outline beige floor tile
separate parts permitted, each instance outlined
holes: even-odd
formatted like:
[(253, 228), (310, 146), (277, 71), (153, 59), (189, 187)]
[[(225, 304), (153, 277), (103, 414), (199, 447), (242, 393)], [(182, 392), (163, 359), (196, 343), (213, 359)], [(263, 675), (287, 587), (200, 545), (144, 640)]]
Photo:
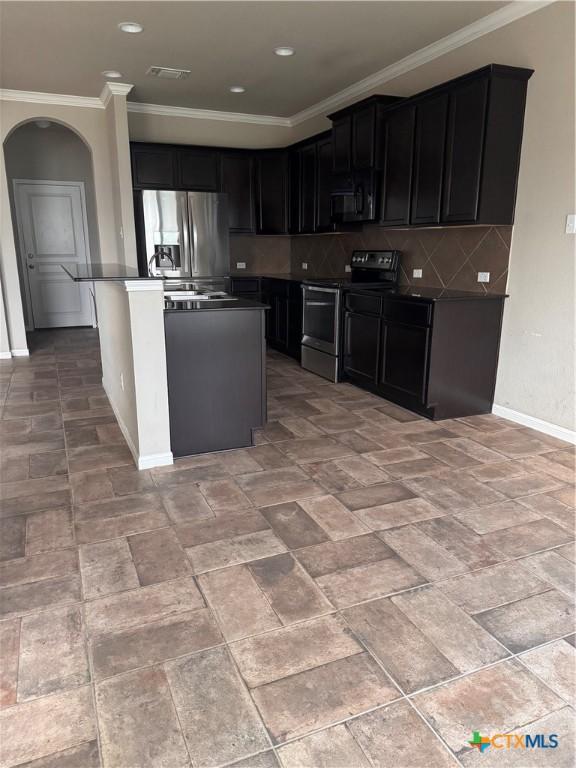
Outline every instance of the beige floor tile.
[(280, 768), (280, 764), (272, 750), (247, 758), (229, 764), (229, 768)]
[(75, 519), (76, 523), (98, 521), (138, 514), (164, 512), (164, 508), (160, 497), (155, 493), (144, 493), (98, 501), (85, 504), (75, 504)]
[(516, 501), (511, 500), (486, 507), (477, 508), (454, 514), (458, 520), (479, 534), (485, 534), (540, 519), (543, 515), (524, 506)]
[(573, 533), (576, 529), (576, 510), (564, 504), (560, 501), (546, 494), (536, 494), (530, 496), (519, 498), (518, 503), (531, 510), (540, 517), (544, 516), (550, 519), (558, 525), (566, 529), (569, 533)]
[(75, 549), (68, 549), (57, 552), (50, 552), (0, 563), (0, 587), (10, 586), (29, 583), (46, 579), (71, 575), (79, 571), (77, 553)]
[(576, 595), (575, 578), (575, 571), (574, 566), (563, 557), (555, 550), (552, 550), (532, 555), (523, 559), (519, 562), (531, 571), (539, 578), (551, 585), (573, 599)]
[(226, 649), (219, 648), (167, 663), (165, 667), (172, 694), (188, 749), (194, 766), (203, 767), (222, 765), (268, 748), (269, 744), (265, 729)]
[(522, 731), (522, 727), (543, 716), (562, 707), (563, 701), (543, 683), (527, 671), (517, 662), (510, 660), (477, 672), (416, 696), (414, 700), (415, 705), (458, 756), (471, 749), (468, 744), (474, 731), (490, 734)]
[(246, 494), (255, 506), (260, 507), (278, 504), (291, 501), (295, 501), (315, 496), (323, 495), (325, 492), (323, 488), (315, 482), (308, 480), (299, 481), (299, 482), (272, 487), (260, 488), (249, 491)]
[(227, 642), (270, 630), (281, 626), (281, 622), (256, 582), (247, 566), (241, 565), (217, 571), (211, 571), (198, 577), (199, 584), (209, 604), (217, 617)]
[(72, 516), (69, 509), (63, 508), (38, 512), (28, 515), (26, 521), (26, 555), (32, 555), (67, 548), (74, 544), (74, 533), (72, 523)]
[(506, 558), (500, 553), (490, 548), (484, 538), (463, 524), (452, 515), (448, 515), (427, 520), (420, 523), (416, 526), (420, 531), (440, 545), (462, 562), (471, 570), (482, 568), (497, 564)]
[(414, 498), (416, 495), (402, 484), (397, 482), (392, 482), (379, 485), (374, 485), (355, 490), (347, 491), (337, 495), (337, 498), (348, 508), (353, 511), (400, 501), (407, 499)]
[(527, 473), (517, 477), (489, 482), (488, 485), (495, 490), (512, 499), (534, 493), (540, 493), (552, 491), (562, 486), (561, 482), (554, 478), (542, 473)]
[(44, 610), (50, 607), (78, 602), (82, 599), (80, 577), (77, 575), (73, 575), (13, 586), (5, 587), (0, 590), (0, 620), (24, 615), (28, 613)]
[(115, 539), (98, 543), (82, 545), (79, 550), (84, 599), (90, 599), (140, 586), (138, 577), (126, 539)]
[(250, 458), (257, 462), (263, 470), (292, 466), (291, 461), (286, 455), (281, 452), (273, 445), (260, 445), (248, 449)]
[(166, 468), (152, 470), (151, 474), (156, 486), (165, 489), (180, 485), (184, 485), (191, 486), (202, 481), (209, 481), (226, 478), (229, 478), (229, 474), (218, 460), (213, 458), (208, 462), (198, 466), (181, 466), (178, 459), (170, 469), (172, 471), (162, 471)]
[(338, 725), (313, 734), (279, 748), (278, 752), (284, 768), (329, 768), (371, 768), (371, 764), (345, 725)]
[(95, 470), (97, 471), (77, 473), (70, 476), (70, 483), (72, 490), (72, 496), (75, 504), (80, 504), (88, 502), (114, 498), (114, 490), (108, 473), (104, 470)]
[(403, 525), (444, 515), (445, 511), (440, 511), (426, 500), (418, 498), (411, 498), (405, 500), (376, 506), (356, 511), (356, 516), (371, 530), (375, 531), (398, 527)]
[(539, 594), (474, 615), (475, 619), (504, 645), (514, 653), (518, 653), (538, 645), (568, 634), (574, 630), (575, 613), (573, 601), (561, 593), (553, 590)]
[(329, 437), (323, 437), (319, 438), (313, 438), (290, 440), (283, 443), (277, 444), (277, 448), (287, 455), (291, 460), (297, 463), (303, 463), (340, 458), (354, 453), (352, 449), (344, 445), (333, 438)]
[(267, 521), (276, 535), (283, 541), (289, 549), (294, 549), (311, 544), (316, 544), (327, 540), (328, 536), (324, 529), (317, 524), (314, 519), (307, 514), (303, 507), (294, 502), (290, 502), (268, 507), (261, 508), (261, 513)]
[(60, 491), (42, 492), (32, 495), (26, 495), (24, 504), (23, 499), (18, 497), (2, 500), (0, 502), (0, 518), (9, 518), (15, 516), (54, 509), (69, 508), (71, 500), (71, 495), (70, 490), (62, 490)]
[(471, 614), (480, 612), (536, 594), (549, 590), (549, 584), (539, 578), (529, 569), (519, 561), (513, 561), (438, 582), (436, 586), (449, 597), (452, 601)]
[(525, 471), (519, 460), (508, 460), (503, 455), (493, 463), (488, 463), (473, 469), (468, 470), (470, 475), (482, 482), (486, 482), (509, 479), (523, 475)]
[(249, 449), (240, 449), (220, 453), (218, 458), (221, 466), (231, 475), (240, 475), (248, 473), (257, 472), (262, 470), (262, 468)]
[(82, 472), (98, 469), (104, 469), (127, 465), (132, 465), (134, 460), (130, 451), (126, 445), (109, 445), (105, 446), (93, 446), (69, 449), (68, 453), (69, 467), (69, 473)]
[(243, 563), (259, 558), (265, 558), (286, 551), (284, 543), (279, 540), (271, 530), (261, 530), (256, 532), (244, 534), (198, 545), (186, 549), (195, 573), (201, 573)]
[(566, 530), (558, 526), (549, 519), (540, 519), (484, 535), (483, 539), (488, 547), (509, 557), (517, 557), (553, 547), (566, 543), (573, 538)]
[(376, 768), (387, 768), (391, 766), (402, 766), (408, 768), (454, 768), (457, 764), (447, 749), (434, 737), (425, 723), (407, 702), (400, 702), (364, 715), (349, 722), (347, 728), (363, 751), (370, 758), (370, 764)]
[(92, 700), (92, 692), (89, 686), (84, 687), (23, 703), (0, 712), (0, 729), (3, 735), (1, 751), (1, 762), (2, 768), (13, 766), (63, 750), (96, 738), (96, 726)]
[(87, 544), (119, 537), (127, 536), (167, 526), (169, 522), (167, 515), (162, 511), (131, 514), (119, 517), (76, 523), (75, 528), (76, 541), (80, 544)]
[(21, 624), (20, 641), (20, 658), (18, 678), (18, 702), (77, 687), (90, 681), (90, 676), (84, 641), (82, 615), (79, 607), (75, 606), (23, 617)]
[(342, 658), (362, 652), (362, 647), (353, 637), (342, 620), (334, 616), (327, 616), (290, 627), (280, 629), (233, 643), (230, 647), (242, 675), (251, 689)]
[(97, 740), (92, 740), (59, 752), (28, 762), (20, 764), (19, 768), (101, 768), (100, 758)]
[(433, 587), (426, 587), (391, 597), (392, 601), (408, 618), (441, 652), (462, 674), (506, 658), (509, 654), (500, 644), (473, 619), (441, 592)]
[(297, 550), (293, 554), (313, 578), (326, 575), (338, 571), (383, 560), (393, 555), (393, 551), (376, 536), (372, 534), (368, 534), (337, 541), (331, 541)]
[(480, 466), (480, 461), (467, 453), (452, 445), (453, 440), (449, 440), (445, 442), (440, 441), (428, 443), (421, 446), (421, 450), (431, 456), (437, 459), (446, 466), (458, 469), (466, 469)]
[(377, 598), (426, 583), (426, 579), (395, 554), (383, 560), (339, 571), (319, 577), (316, 582), (334, 605), (340, 608), (346, 607), (356, 603)]
[(275, 743), (302, 736), (314, 730), (336, 723), (344, 718), (392, 701), (399, 694), (385, 674), (368, 654), (361, 653), (274, 682), (256, 689), (252, 694)]
[(338, 540), (368, 532), (368, 528), (337, 499), (333, 496), (325, 496), (325, 495), (299, 501), (299, 505), (316, 521), (332, 540)]
[[(336, 461), (324, 461), (320, 462), (313, 462), (302, 465), (311, 479), (321, 485), (327, 493), (338, 493), (347, 490), (362, 487), (362, 483), (355, 479), (343, 469), (336, 464)], [(345, 457), (347, 459), (352, 457)]]
[(200, 490), (208, 502), (210, 506), (216, 513), (229, 512), (235, 512), (242, 509), (246, 509), (251, 507), (250, 501), (234, 480), (230, 479), (225, 479), (201, 482), (199, 485)]
[(66, 475), (68, 466), (67, 462), (66, 453), (63, 449), (62, 451), (33, 454), (30, 457), (30, 478), (45, 478), (57, 475)]
[(576, 706), (576, 690), (574, 684), (574, 678), (576, 667), (576, 650), (574, 646), (564, 640), (559, 640), (547, 645), (529, 651), (519, 656), (519, 660), (527, 666), (531, 672), (540, 678), (556, 693), (572, 706)]
[(405, 483), (416, 494), (425, 498), (439, 508), (451, 512), (457, 512), (472, 508), (493, 504), (499, 501), (503, 501), (506, 497), (462, 472), (448, 471), (437, 477), (422, 477), (406, 479)]
[(149, 668), (132, 672), (99, 683), (96, 687), (96, 696), (103, 762), (106, 767), (151, 766), (181, 768), (190, 766), (189, 758), (172, 699), (165, 673), (161, 668)]
[(155, 485), (150, 471), (142, 470), (138, 470), (134, 467), (127, 466), (108, 469), (106, 473), (115, 494), (119, 496), (135, 493), (142, 493), (154, 489)]
[(185, 547), (192, 547), (234, 537), (244, 534), (255, 533), (259, 531), (269, 530), (269, 525), (260, 512), (255, 510), (243, 511), (237, 514), (208, 519), (181, 525), (177, 525), (175, 529), (180, 543)]
[(143, 586), (149, 585), (185, 576), (191, 573), (190, 563), (172, 528), (164, 528), (128, 537), (129, 547), (139, 582)]
[(236, 478), (236, 482), (244, 492), (266, 488), (292, 484), (307, 480), (308, 476), (300, 467), (294, 466), (290, 467), (262, 470), (241, 475)]
[(19, 658), (20, 632), (20, 619), (14, 619), (0, 622), (0, 709), (16, 703)]
[(204, 601), (193, 579), (188, 577), (177, 580), (163, 583), (100, 598), (86, 604), (85, 608), (87, 629), (92, 638), (152, 622), (199, 608), (204, 607)]
[(273, 609), (284, 624), (299, 621), (331, 611), (333, 607), (299, 563), (289, 554), (281, 554), (276, 556), (258, 560), (249, 564), (251, 572)]
[(221, 644), (223, 639), (210, 610), (206, 608), (199, 608), (195, 610), (178, 613), (163, 619), (122, 631), (115, 631), (96, 638), (91, 645), (91, 653), (95, 679), (102, 679), (141, 667), (154, 664)]
[(468, 571), (468, 566), (453, 554), (447, 548), (425, 534), (419, 526), (408, 525), (402, 527), (380, 532), (380, 537), (408, 563), (429, 580), (436, 580), (446, 578)]
[(448, 660), (428, 638), (390, 599), (386, 598), (344, 610), (344, 616), (355, 634), (380, 661), (388, 672), (407, 694), (422, 688), (434, 685), (459, 674), (458, 668)]
[[(460, 757), (462, 763), (466, 768), (480, 766), (487, 766), (491, 768), (504, 765), (508, 768), (544, 768), (553, 764), (554, 768), (572, 768), (574, 764), (574, 745), (576, 738), (574, 712), (570, 707), (565, 707), (535, 720), (521, 729), (523, 734), (529, 735), (535, 740), (538, 735), (560, 734), (557, 748), (552, 750), (543, 748), (525, 749), (512, 749), (504, 751), (500, 749), (490, 749), (482, 754), (476, 749), (471, 749)], [(546, 738), (546, 745), (550, 740)]]
[(576, 493), (574, 487), (570, 486), (566, 486), (558, 490), (552, 491), (549, 493), (552, 497), (573, 508), (576, 506)]

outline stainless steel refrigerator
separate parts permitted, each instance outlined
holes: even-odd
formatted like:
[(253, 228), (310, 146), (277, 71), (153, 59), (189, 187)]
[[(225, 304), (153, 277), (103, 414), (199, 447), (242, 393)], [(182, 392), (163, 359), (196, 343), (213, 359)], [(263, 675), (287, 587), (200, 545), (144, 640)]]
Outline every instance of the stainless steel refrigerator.
[(175, 278), (185, 277), (198, 279), (228, 276), (230, 271), (229, 256), (229, 238), (227, 194), (203, 192), (186, 192), (170, 190), (142, 190), (142, 203), (144, 234), (142, 245), (149, 274)]

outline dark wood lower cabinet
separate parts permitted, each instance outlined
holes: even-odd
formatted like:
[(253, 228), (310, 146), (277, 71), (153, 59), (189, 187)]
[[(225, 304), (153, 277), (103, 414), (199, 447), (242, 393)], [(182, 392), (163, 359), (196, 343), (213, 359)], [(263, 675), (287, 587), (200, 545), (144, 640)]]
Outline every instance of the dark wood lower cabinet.
[(346, 298), (347, 309), (344, 318), (343, 378), (404, 407), (433, 419), (446, 419), (491, 412), (495, 387), (504, 297), (469, 297), (438, 299), (384, 297), (380, 314), (352, 311), (362, 294), (349, 293)]

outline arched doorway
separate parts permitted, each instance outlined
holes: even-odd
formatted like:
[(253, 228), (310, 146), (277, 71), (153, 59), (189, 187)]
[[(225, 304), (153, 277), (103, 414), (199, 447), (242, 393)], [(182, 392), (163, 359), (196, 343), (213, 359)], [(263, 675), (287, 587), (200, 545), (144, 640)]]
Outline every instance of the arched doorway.
[(82, 264), (100, 260), (92, 159), (91, 151), (82, 138), (68, 126), (52, 119), (37, 118), (20, 124), (9, 135), (3, 143), (23, 305), (27, 330), (39, 328), (94, 325), (94, 312), (90, 292), (86, 284), (76, 284), (61, 270), (60, 263)]

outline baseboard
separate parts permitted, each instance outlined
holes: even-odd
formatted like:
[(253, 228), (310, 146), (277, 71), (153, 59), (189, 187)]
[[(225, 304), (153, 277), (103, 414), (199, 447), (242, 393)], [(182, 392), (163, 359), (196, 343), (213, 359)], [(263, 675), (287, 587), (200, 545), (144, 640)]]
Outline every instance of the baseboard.
[(0, 352), (0, 359), (11, 359), (12, 357), (12, 353), (9, 351), (3, 351), (5, 352)]
[(492, 409), (492, 413), (506, 419), (549, 435), (572, 444), (576, 444), (576, 431), (565, 428), (540, 419), (517, 411), (506, 407), (494, 404)]
[(28, 357), (29, 355), (29, 351), (26, 347), (22, 349), (12, 349), (10, 354), (14, 357)]
[(127, 427), (120, 416), (110, 395), (105, 383), (104, 378), (102, 378), (102, 385), (115, 416), (119, 427), (128, 446), (132, 454), (138, 470), (150, 469), (156, 467), (170, 465), (174, 464), (172, 452), (162, 453), (158, 454), (140, 455), (134, 444)]

